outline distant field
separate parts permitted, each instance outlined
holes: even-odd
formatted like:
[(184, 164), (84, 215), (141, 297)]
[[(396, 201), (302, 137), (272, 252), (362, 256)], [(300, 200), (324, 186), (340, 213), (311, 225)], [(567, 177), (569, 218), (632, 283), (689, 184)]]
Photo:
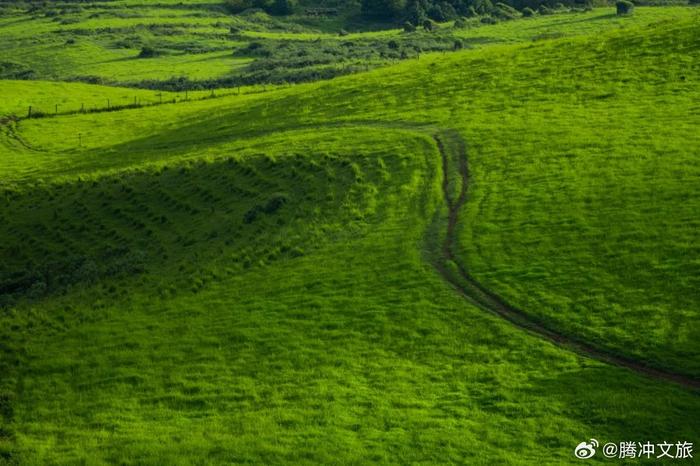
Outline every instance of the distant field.
[[(330, 31), (320, 19), (317, 27), (298, 18), (282, 19), (260, 14), (232, 16), (210, 4), (192, 5), (183, 10), (180, 5), (163, 3), (136, 9), (114, 2), (108, 7), (48, 9), (30, 15), (17, 12), (0, 19), (0, 29), (5, 47), (0, 66), (0, 78), (13, 79), (78, 80), (173, 90), (173, 86), (208, 87), (229, 87), (233, 85), (294, 82), (341, 75), (370, 66), (377, 66), (424, 52), (453, 49), (455, 40), (462, 41), (464, 48), (596, 33), (650, 22), (679, 19), (687, 14), (684, 7), (639, 8), (633, 17), (616, 19), (613, 8), (603, 8), (585, 12), (548, 15), (484, 26), (476, 18), (467, 21), (462, 29), (446, 23), (433, 33), (418, 32), (407, 34), (398, 29), (364, 30), (339, 36), (340, 27)], [(151, 47), (158, 53), (154, 57), (138, 58), (143, 47)], [(285, 46), (284, 41), (299, 45), (297, 50)], [(179, 84), (172, 84), (173, 77), (188, 80)], [(253, 43), (260, 47), (257, 51), (249, 48)], [(398, 40), (398, 48), (388, 44)], [(277, 68), (272, 72), (270, 62)]]
[[(3, 119), (0, 134), (0, 463), (17, 464), (579, 464), (572, 451), (580, 441), (695, 441), (699, 416), (700, 342), (699, 311), (700, 149), (700, 9), (687, 7), (641, 8), (622, 19), (603, 9), (452, 30), (472, 47), (449, 53), (423, 53), (374, 70), (302, 85), (221, 90), (214, 99), (204, 90), (183, 102), (183, 94), (84, 84), (17, 80), (0, 81), (0, 114), (24, 115), (25, 106), (72, 108), (139, 99), (176, 99), (173, 104), (30, 119)], [(460, 267), (540, 327), (673, 376), (677, 382), (610, 364), (513, 325), (475, 300), (457, 280), (445, 280)], [(324, 30), (276, 31), (265, 25), (236, 36), (281, 40), (294, 33), (304, 43), (318, 33), (324, 46), (344, 40)], [(192, 57), (240, 60), (228, 51), (180, 55), (182, 69), (197, 73)], [(135, 77), (166, 77), (145, 64), (174, 61), (178, 55), (164, 55), (133, 69)], [(4, 19), (15, 42), (9, 53), (25, 50), (29, 65), (34, 45), (20, 45), (21, 28)], [(386, 40), (404, 35), (392, 30), (357, 34), (357, 40)], [(90, 42), (95, 52), (75, 54), (74, 62), (92, 67), (102, 45)], [(464, 175), (467, 179), (464, 205), (454, 210)], [(163, 17), (166, 6), (142, 13)], [(450, 238), (456, 256), (445, 257)], [(598, 455), (591, 464), (615, 462)], [(211, 33), (197, 30), (187, 40)]]

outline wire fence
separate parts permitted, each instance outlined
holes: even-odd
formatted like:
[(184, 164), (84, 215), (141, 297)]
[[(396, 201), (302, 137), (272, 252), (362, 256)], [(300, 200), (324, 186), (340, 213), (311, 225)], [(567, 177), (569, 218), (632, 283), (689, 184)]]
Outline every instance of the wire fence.
[(102, 105), (81, 103), (79, 107), (64, 110), (65, 104), (57, 103), (50, 106), (44, 104), (40, 106), (34, 105), (28, 105), (25, 115), (15, 115), (14, 121), (79, 114), (100, 113), (170, 104), (176, 104), (214, 99), (232, 96), (258, 94), (290, 86), (286, 85), (271, 85), (249, 86), (223, 90), (215, 90), (203, 95), (201, 91), (197, 91), (193, 97), (188, 91), (174, 95), (160, 93), (154, 95), (155, 99), (139, 96), (116, 98), (105, 98)]

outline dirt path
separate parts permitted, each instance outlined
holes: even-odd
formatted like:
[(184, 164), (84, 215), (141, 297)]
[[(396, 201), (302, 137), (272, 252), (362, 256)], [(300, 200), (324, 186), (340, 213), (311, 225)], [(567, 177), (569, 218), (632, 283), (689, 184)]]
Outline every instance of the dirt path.
[[(562, 334), (538, 322), (521, 310), (508, 304), (504, 299), (486, 288), (473, 278), (455, 255), (457, 236), (456, 228), (459, 220), (460, 211), (466, 202), (469, 179), (466, 146), (457, 131), (443, 130), (433, 136), (441, 154), (443, 173), (442, 189), (448, 209), (447, 230), (442, 247), (443, 258), (435, 265), (441, 275), (459, 291), (466, 299), (480, 308), (496, 314), (528, 332), (538, 335), (558, 345), (588, 357), (614, 365), (626, 368), (638, 373), (655, 379), (673, 382), (691, 389), (700, 389), (700, 380), (681, 374), (649, 366), (643, 362), (596, 347), (576, 337)], [(460, 181), (459, 194), (454, 197), (455, 190), (450, 178)], [(458, 177), (454, 177), (455, 161), (457, 165)], [(449, 263), (455, 264), (451, 270)]]

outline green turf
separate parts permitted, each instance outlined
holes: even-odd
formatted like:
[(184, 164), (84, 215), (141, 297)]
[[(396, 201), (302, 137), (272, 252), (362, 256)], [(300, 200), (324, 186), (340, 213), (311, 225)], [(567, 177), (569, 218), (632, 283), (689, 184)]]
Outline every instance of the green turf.
[(6, 122), (0, 146), (0, 226), (3, 299), (0, 451), (6, 460), (27, 464), (574, 464), (573, 446), (592, 437), (602, 441), (695, 441), (700, 403), (696, 392), (583, 357), (526, 332), (464, 300), (433, 267), (445, 229), (446, 204), (441, 191), (442, 165), (433, 134), (451, 128), (466, 141), (470, 172), (468, 198), (458, 225), (458, 258), (477, 279), (547, 327), (669, 371), (698, 378), (698, 184), (700, 37), (697, 8), (641, 9), (627, 23), (600, 15), (601, 27), (559, 24), (568, 37), (533, 41), (513, 23), (498, 44), (450, 54), (429, 54), (372, 72), (266, 92), (119, 111)]

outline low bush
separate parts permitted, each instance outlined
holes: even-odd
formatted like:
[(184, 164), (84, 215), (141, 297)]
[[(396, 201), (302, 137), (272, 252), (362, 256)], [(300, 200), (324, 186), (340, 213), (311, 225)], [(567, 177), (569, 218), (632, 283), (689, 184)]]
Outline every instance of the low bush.
[(617, 16), (630, 15), (633, 13), (634, 8), (634, 4), (627, 0), (618, 0), (616, 3)]
[(433, 31), (437, 29), (437, 24), (433, 21), (429, 19), (426, 19), (423, 23), (423, 29), (426, 31)]
[(467, 21), (465, 18), (461, 17), (454, 21), (454, 28), (459, 29), (463, 29), (467, 27), (468, 25)]
[(506, 4), (502, 3), (497, 3), (495, 7), (492, 12), (493, 16), (501, 20), (512, 20), (517, 18), (521, 15), (516, 9)]
[(156, 57), (160, 55), (160, 52), (154, 48), (150, 46), (143, 46), (138, 56), (140, 58), (151, 58)]

